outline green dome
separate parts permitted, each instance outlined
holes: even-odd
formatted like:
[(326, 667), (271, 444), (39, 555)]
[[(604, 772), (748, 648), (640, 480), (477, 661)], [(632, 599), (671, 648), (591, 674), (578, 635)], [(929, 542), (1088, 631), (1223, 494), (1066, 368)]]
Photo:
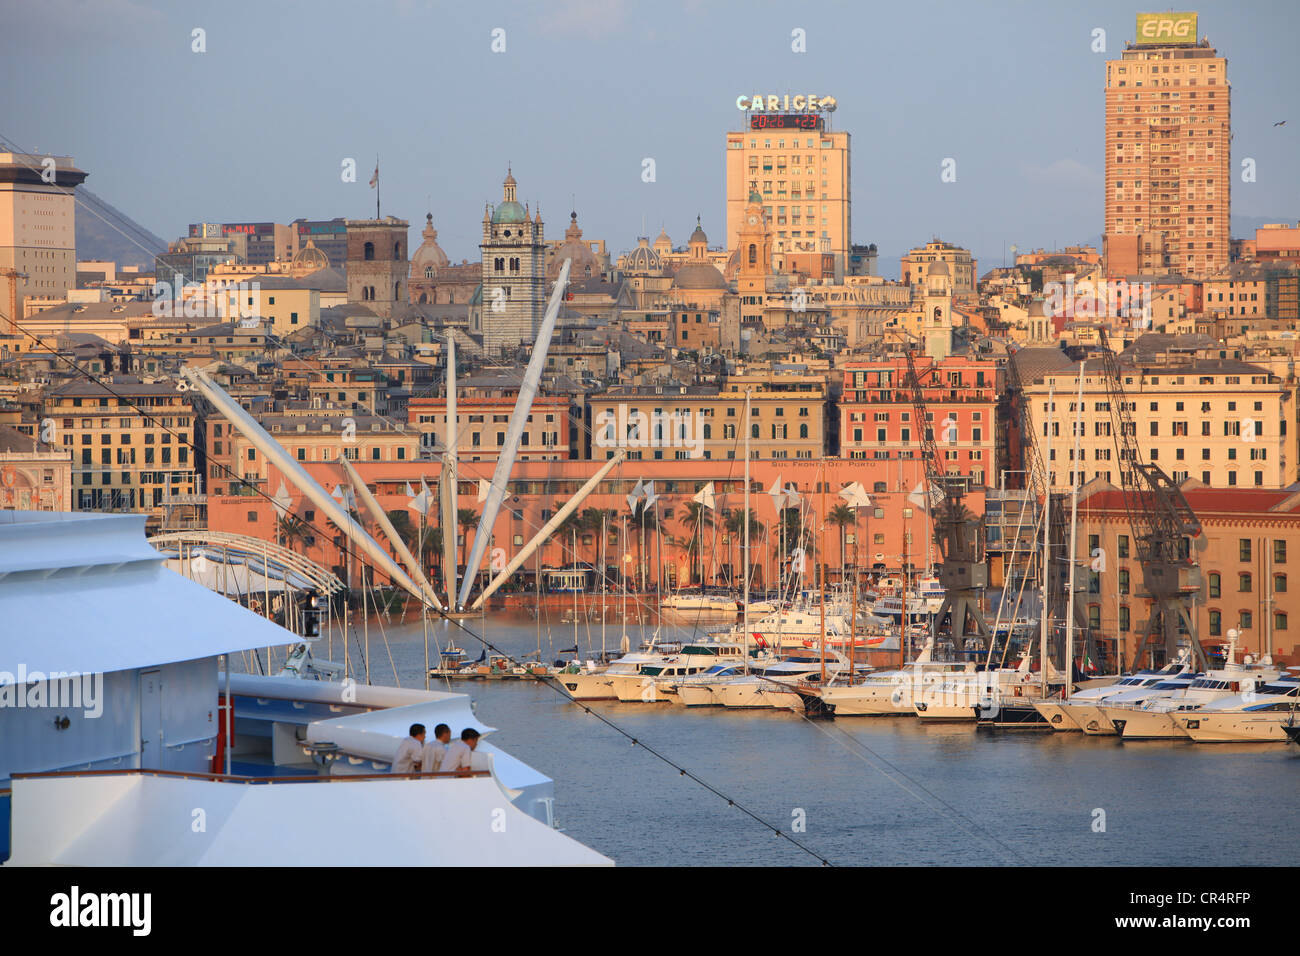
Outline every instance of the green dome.
[(491, 218), (491, 223), (498, 224), (523, 223), (526, 219), (526, 213), (524, 207), (516, 201), (508, 200), (496, 205)]

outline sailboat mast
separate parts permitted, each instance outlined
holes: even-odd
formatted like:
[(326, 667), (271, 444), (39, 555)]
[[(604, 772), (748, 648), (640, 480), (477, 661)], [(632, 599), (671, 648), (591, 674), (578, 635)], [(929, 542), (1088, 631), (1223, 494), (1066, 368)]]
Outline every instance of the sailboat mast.
[(1052, 486), (1051, 455), (1054, 403), (1054, 387), (1049, 385), (1048, 408), (1046, 417), (1047, 431), (1043, 454), (1043, 465), (1045, 476), (1042, 518), (1043, 524), (1043, 546), (1041, 564), (1042, 581), (1041, 586), (1042, 603), (1040, 641), (1040, 681), (1043, 698), (1047, 696), (1048, 649), (1049, 629), (1049, 584), (1050, 570), (1049, 557), (1050, 499)]
[(1080, 465), (1080, 446), (1083, 427), (1082, 420), (1083, 388), (1086, 359), (1080, 362), (1078, 377), (1072, 474), (1072, 490), (1070, 536), (1068, 549), (1069, 561), (1068, 595), (1066, 613), (1066, 683), (1063, 689), (1063, 697), (1068, 696), (1073, 683), (1074, 663), (1074, 615), (1075, 603), (1077, 527), (1079, 492), (1083, 477)]
[(742, 621), (745, 669), (748, 673), (750, 629), (749, 628), (750, 569), (750, 456), (749, 442), (750, 434), (750, 390), (746, 390), (744, 433), (745, 437), (744, 450), (744, 480), (742, 521), (743, 527), (742, 560), (743, 591), (742, 604)]
[(826, 506), (826, 495), (825, 464), (823, 459), (821, 489), (820, 539), (818, 547), (818, 558), (821, 559), (820, 580), (820, 677), (823, 687), (826, 681), (826, 664), (825, 660), (826, 640), (826, 567), (825, 562)]
[(601, 645), (602, 653), (601, 660), (604, 661), (606, 657), (606, 612), (607, 582), (606, 578), (607, 566), (607, 545), (606, 512), (602, 508), (600, 563), (601, 595)]

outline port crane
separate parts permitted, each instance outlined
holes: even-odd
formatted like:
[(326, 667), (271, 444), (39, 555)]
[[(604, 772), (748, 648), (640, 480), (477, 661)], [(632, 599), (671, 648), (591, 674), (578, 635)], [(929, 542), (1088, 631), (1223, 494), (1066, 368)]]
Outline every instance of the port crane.
[(1112, 350), (1104, 330), (1099, 330), (1100, 357), (1107, 386), (1124, 502), (1132, 532), (1136, 557), (1142, 573), (1143, 585), (1151, 599), (1151, 613), (1133, 656), (1132, 669), (1137, 670), (1146, 656), (1161, 648), (1166, 662), (1175, 660), (1182, 633), (1188, 636), (1195, 664), (1201, 670), (1209, 666), (1197, 637), (1191, 613), (1193, 599), (1201, 589), (1202, 577), (1190, 542), (1201, 535), (1203, 526), (1176, 483), (1156, 464), (1144, 461), (1137, 439), (1132, 404), (1127, 401), (1117, 355)]
[(950, 622), (950, 631), (955, 648), (961, 650), (972, 624), (985, 652), (991, 644), (991, 635), (980, 606), (980, 591), (988, 584), (988, 567), (984, 557), (983, 522), (963, 504), (967, 481), (961, 476), (947, 474), (943, 468), (911, 347), (904, 345), (907, 368), (907, 383), (911, 390), (915, 419), (915, 434), (920, 445), (925, 468), (924, 489), (940, 559), (937, 575), (945, 593), (941, 607), (933, 619), (932, 638), (936, 638), (944, 622)]

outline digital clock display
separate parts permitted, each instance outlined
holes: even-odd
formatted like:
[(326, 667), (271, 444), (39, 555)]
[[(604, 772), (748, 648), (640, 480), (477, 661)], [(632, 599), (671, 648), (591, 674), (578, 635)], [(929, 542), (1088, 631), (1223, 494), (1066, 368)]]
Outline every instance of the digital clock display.
[(759, 113), (750, 116), (750, 130), (784, 129), (821, 131), (823, 127), (823, 117), (813, 114), (772, 114)]

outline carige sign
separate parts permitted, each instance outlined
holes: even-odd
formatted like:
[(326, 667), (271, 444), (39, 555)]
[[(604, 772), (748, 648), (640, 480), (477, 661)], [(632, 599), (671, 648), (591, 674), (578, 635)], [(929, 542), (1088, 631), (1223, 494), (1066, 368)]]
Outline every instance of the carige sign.
[(830, 111), (836, 108), (836, 99), (830, 96), (794, 95), (741, 95), (736, 98), (736, 107), (743, 111), (767, 111), (784, 113)]
[(1197, 12), (1168, 12), (1166, 13), (1145, 13), (1137, 15), (1136, 43), (1140, 45), (1161, 44), (1195, 43), (1197, 35)]

